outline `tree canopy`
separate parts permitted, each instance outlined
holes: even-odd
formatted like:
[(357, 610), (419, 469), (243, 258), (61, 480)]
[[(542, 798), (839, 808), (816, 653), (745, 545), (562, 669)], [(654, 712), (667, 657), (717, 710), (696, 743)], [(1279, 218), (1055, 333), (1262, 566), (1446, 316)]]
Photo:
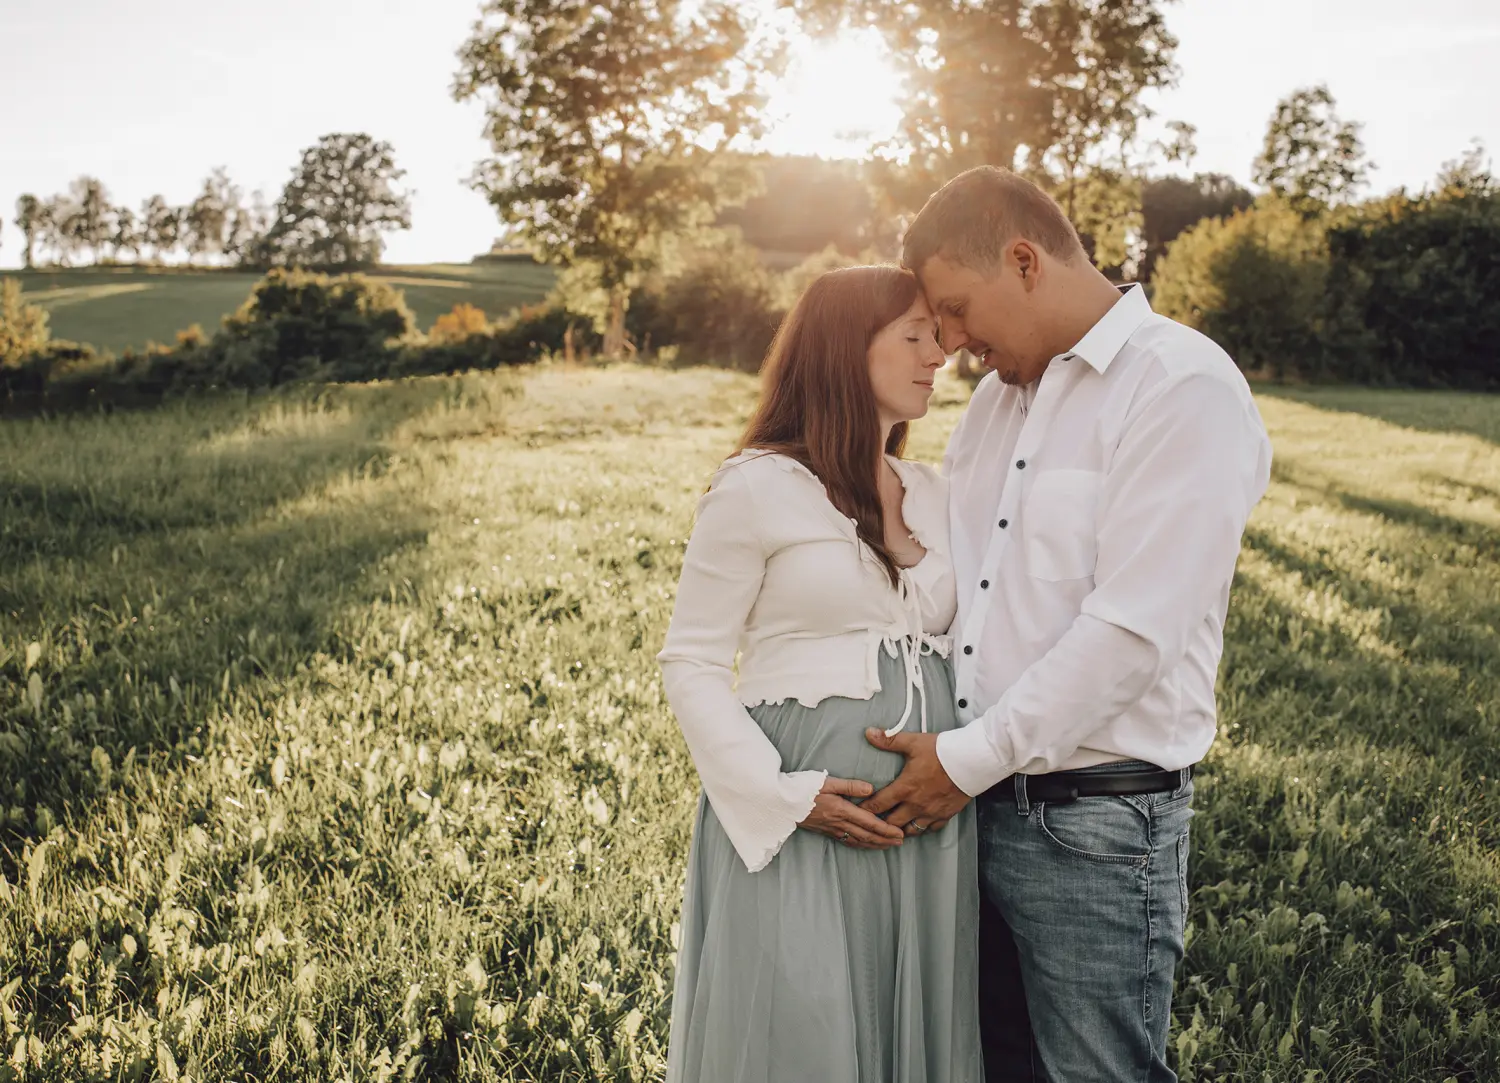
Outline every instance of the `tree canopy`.
[(1358, 123), (1344, 121), (1337, 115), (1335, 98), (1325, 84), (1300, 89), (1280, 101), (1268, 125), (1263, 147), (1253, 166), (1253, 180), (1286, 200), (1301, 213), (1311, 217), (1327, 206), (1350, 202), (1366, 183), (1373, 164), (1367, 160)]
[(275, 220), (264, 239), (264, 262), (320, 268), (345, 268), (378, 263), (384, 248), (383, 233), (411, 227), (410, 195), (398, 186), (405, 172), (396, 166), (392, 145), (364, 133), (335, 133), (323, 136), (304, 152), (276, 207)]
[(676, 239), (711, 222), (716, 211), (751, 194), (754, 176), (740, 163), (719, 153), (739, 135), (753, 128), (761, 97), (751, 24), (742, 6), (717, 0), (690, 4), (672, 0), (488, 0), (471, 37), (462, 48), (454, 96), (483, 102), (493, 156), (478, 165), (473, 179), (520, 241), (541, 257), (590, 274), (609, 299), (605, 351), (617, 354), (624, 346), (624, 312), (639, 277), (666, 257)]
[(1177, 42), (1165, 27), (1160, 0), (991, 0), (981, 3), (952, 0), (792, 0), (813, 29), (826, 32), (842, 26), (873, 26), (881, 31), (904, 78), (906, 110), (899, 137), (883, 151), (888, 164), (883, 184), (897, 209), (913, 209), (952, 174), (981, 163), (1013, 168), (1053, 187), (1076, 188), (1102, 159), (1095, 151), (1107, 144), (1133, 141), (1150, 111), (1142, 99), (1144, 90), (1169, 84), (1176, 77), (1172, 61)]

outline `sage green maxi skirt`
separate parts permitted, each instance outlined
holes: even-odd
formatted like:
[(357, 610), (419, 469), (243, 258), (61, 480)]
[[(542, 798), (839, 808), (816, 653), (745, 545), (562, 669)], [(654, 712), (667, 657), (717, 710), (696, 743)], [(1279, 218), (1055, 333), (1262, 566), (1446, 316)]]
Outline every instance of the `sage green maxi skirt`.
[[(667, 1083), (982, 1083), (977, 1002), (977, 842), (973, 803), (935, 834), (908, 838), (900, 847), (884, 851), (852, 849), (820, 834), (797, 829), (765, 870), (749, 874), (705, 798), (700, 798), (688, 865), (672, 1017)], [(749, 710), (781, 753), (784, 771), (827, 769), (832, 775), (885, 785), (898, 774), (905, 760), (867, 744), (866, 727), (889, 728), (899, 721), (907, 700), (902, 662), (880, 652), (881, 690), (869, 700), (832, 697), (809, 709), (794, 700)], [(936, 654), (921, 657), (931, 733), (955, 727), (952, 665)], [(907, 729), (918, 730), (916, 703)]]

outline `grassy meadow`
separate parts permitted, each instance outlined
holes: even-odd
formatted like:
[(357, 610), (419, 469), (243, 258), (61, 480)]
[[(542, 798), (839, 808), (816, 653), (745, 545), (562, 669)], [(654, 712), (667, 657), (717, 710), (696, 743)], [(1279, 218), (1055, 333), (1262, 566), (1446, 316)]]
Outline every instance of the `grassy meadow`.
[[(655, 1080), (662, 1074), (680, 882), (697, 784), (654, 667), (695, 499), (752, 403), (753, 381), (726, 371), (544, 368), (200, 401), (147, 412), (0, 422), (0, 1080)], [(1482, 1082), (1500, 1078), (1500, 791), (1500, 403), (1499, 399), (1360, 391), (1264, 392), (1260, 398), (1278, 455), (1272, 488), (1247, 532), (1221, 677), (1222, 735), (1199, 776), (1188, 956), (1178, 987), (1172, 1050), (1185, 1080)], [(962, 405), (956, 381), (916, 430), (914, 454), (936, 459)]]
[[(261, 274), (253, 272), (198, 270), (175, 267), (126, 266), (56, 270), (0, 272), (0, 276), (19, 279), (27, 301), (48, 311), (53, 337), (86, 343), (116, 352), (153, 341), (171, 345), (177, 332), (197, 323), (210, 333), (245, 301)], [(421, 328), (428, 328), (438, 316), (462, 301), (474, 304), (492, 317), (501, 317), (515, 307), (540, 301), (552, 286), (555, 269), (519, 259), (466, 264), (388, 265), (366, 272), (401, 289)]]

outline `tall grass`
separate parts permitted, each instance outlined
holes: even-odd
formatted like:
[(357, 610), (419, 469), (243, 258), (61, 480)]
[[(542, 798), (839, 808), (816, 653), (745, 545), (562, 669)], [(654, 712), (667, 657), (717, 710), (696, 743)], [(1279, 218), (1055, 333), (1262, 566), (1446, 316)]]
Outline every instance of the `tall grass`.
[[(623, 369), (484, 375), (278, 394), (134, 415), (0, 423), (0, 1079), (647, 1080), (661, 1077), (680, 882), (696, 782), (651, 661), (665, 628), (693, 502), (747, 414), (754, 384), (730, 372)], [(1260, 399), (1279, 454), (1274, 485), (1251, 525), (1233, 604), (1221, 683), (1222, 735), (1200, 776), (1189, 955), (1178, 986), (1174, 1055), (1184, 1078), (1210, 1080), (1489, 1080), (1499, 1076), (1500, 874), (1494, 857), (1500, 687), (1500, 403), (1476, 398), (1327, 392)], [(935, 459), (961, 405), (955, 384), (915, 433), (914, 454)]]

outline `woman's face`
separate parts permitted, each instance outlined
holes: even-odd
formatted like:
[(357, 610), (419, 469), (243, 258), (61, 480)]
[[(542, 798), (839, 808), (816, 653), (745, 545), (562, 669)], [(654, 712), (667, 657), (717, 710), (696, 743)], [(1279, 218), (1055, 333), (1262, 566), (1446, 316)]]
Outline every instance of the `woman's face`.
[(867, 355), (872, 386), (883, 426), (888, 426), (922, 417), (927, 411), (936, 371), (944, 364), (945, 358), (936, 338), (936, 322), (925, 298), (920, 294), (904, 314), (878, 332), (868, 348)]

